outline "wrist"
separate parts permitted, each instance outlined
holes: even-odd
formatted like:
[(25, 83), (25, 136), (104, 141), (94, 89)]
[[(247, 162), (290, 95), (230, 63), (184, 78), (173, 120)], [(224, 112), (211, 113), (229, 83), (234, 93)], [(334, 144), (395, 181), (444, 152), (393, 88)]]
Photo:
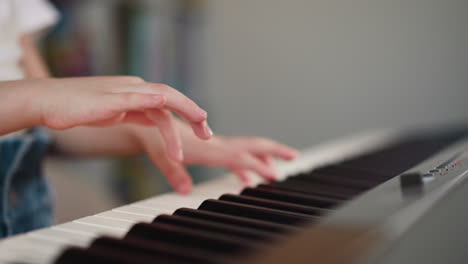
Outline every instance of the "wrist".
[(20, 97), (20, 102), (18, 105), (19, 109), (18, 110), (25, 114), (25, 119), (28, 123), (28, 127), (40, 125), (43, 125), (39, 103), (40, 98), (46, 97), (45, 95), (41, 95), (38, 85), (30, 84), (32, 85), (27, 85), (21, 86), (18, 90), (20, 94), (19, 99)]
[(0, 128), (0, 134), (3, 134), (30, 127), (40, 124), (40, 116), (34, 106), (34, 83), (26, 80), (21, 80), (17, 81), (8, 81), (0, 82), (0, 96), (2, 99), (2, 103), (0, 106), (0, 121), (2, 125)]

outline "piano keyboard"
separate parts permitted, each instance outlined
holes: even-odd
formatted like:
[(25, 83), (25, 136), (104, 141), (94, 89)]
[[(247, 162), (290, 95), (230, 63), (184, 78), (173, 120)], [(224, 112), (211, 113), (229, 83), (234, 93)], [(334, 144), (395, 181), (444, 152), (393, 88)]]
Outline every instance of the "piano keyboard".
[(353, 137), (322, 145), (304, 152), (296, 162), (279, 164), (281, 178), (274, 182), (260, 182), (254, 187), (243, 188), (235, 177), (231, 175), (197, 186), (189, 197), (172, 193), (159, 196), (66, 223), (16, 236), (0, 242), (0, 260), (7, 262), (37, 263), (224, 263), (229, 260), (263, 251), (271, 245), (286, 241), (306, 228), (322, 221), (358, 197), (407, 170), (459, 139), (460, 135), (436, 136), (401, 140), (401, 134), (385, 132), (378, 132)]

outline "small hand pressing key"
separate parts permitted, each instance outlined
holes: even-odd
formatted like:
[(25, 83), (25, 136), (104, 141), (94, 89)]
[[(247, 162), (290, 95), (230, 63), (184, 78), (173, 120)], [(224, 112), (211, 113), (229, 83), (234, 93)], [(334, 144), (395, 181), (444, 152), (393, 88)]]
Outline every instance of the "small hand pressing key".
[[(237, 137), (233, 138), (216, 136), (209, 140), (214, 135), (207, 123), (207, 113), (191, 100), (176, 90), (166, 85), (149, 83), (137, 77), (125, 76), (116, 77), (90, 77), (57, 79), (49, 78), (0, 82), (0, 94), (2, 98), (13, 98), (0, 106), (1, 113), (17, 113), (15, 120), (6, 115), (0, 118), (2, 125), (0, 131), (4, 133), (27, 127), (42, 125), (51, 128), (58, 149), (66, 154), (109, 154), (146, 152), (154, 163), (163, 171), (172, 186), (181, 193), (188, 193), (191, 188), (190, 178), (184, 168), (185, 164), (199, 164), (209, 166), (223, 166), (238, 175), (243, 182), (248, 183), (247, 171), (252, 171), (270, 181), (276, 176), (271, 158), (293, 159), (297, 154), (295, 150), (267, 139), (254, 137)], [(176, 118), (172, 113), (176, 113), (183, 121)], [(124, 135), (129, 138), (116, 140)]]
[(77, 157), (110, 156), (146, 153), (154, 164), (161, 170), (173, 188), (184, 195), (192, 190), (192, 182), (185, 165), (198, 164), (210, 167), (223, 167), (237, 175), (246, 185), (249, 181), (248, 172), (253, 172), (267, 180), (274, 180), (276, 173), (272, 159), (292, 160), (297, 156), (297, 151), (269, 139), (254, 137), (225, 137), (214, 135), (207, 122), (208, 114), (194, 102), (175, 89), (163, 84), (150, 83), (138, 77), (128, 76), (114, 76), (67, 78), (51, 78), (36, 47), (32, 34), (53, 22), (54, 10), (43, 0), (0, 1), (0, 10), (6, 10), (4, 16), (0, 16), (0, 24), (12, 30), (3, 31), (0, 43), (0, 130), (0, 197), (8, 197), (12, 193), (16, 194), (15, 199), (0, 198), (0, 203), (7, 205), (0, 208), (0, 215), (15, 215), (15, 219), (0, 220), (0, 237), (51, 225), (53, 219), (50, 199), (46, 181), (41, 170), (43, 158), (52, 142), (56, 154), (72, 155)]

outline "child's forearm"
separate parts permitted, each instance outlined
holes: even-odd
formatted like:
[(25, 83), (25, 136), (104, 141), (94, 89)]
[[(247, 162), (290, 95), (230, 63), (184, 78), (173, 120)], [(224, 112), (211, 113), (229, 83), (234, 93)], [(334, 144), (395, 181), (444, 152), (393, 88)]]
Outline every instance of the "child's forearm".
[(141, 151), (138, 143), (133, 136), (132, 131), (130, 128), (131, 124), (122, 124), (109, 127), (100, 128), (96, 127), (86, 127), (84, 126), (60, 131), (56, 130), (51, 130), (54, 140), (54, 149), (59, 154), (70, 156), (86, 156), (90, 157), (95, 156), (113, 156), (135, 154)]
[(31, 106), (31, 102), (34, 98), (34, 88), (31, 82), (24, 80), (17, 81), (0, 81), (0, 135), (2, 135), (36, 125), (40, 123), (40, 116)]
[[(115, 126), (113, 127), (100, 128), (88, 127), (78, 127), (66, 130), (50, 130), (55, 142), (55, 150), (61, 154), (73, 156), (101, 156), (125, 154), (131, 154), (136, 153), (135, 144), (132, 143), (124, 126)], [(20, 38), (20, 42), (23, 52), (23, 57), (21, 61), (21, 65), (26, 78), (30, 79), (39, 78), (46, 78), (50, 76), (49, 70), (41, 56), (36, 44), (36, 37), (31, 34), (25, 34)]]
[[(38, 113), (34, 113), (30, 106), (31, 106), (31, 101), (35, 99), (33, 93), (35, 88), (34, 83), (24, 80), (17, 81), (0, 81), (0, 135), (6, 134), (18, 130), (30, 127), (39, 124), (39, 120)], [(21, 65), (26, 78), (44, 78), (49, 76), (47, 68), (43, 62), (35, 45), (34, 37), (30, 34), (26, 34), (21, 37), (20, 42), (23, 52), (23, 57), (21, 61)]]
[[(114, 156), (136, 154), (143, 152), (143, 148), (140, 136), (139, 130), (154, 131), (154, 135), (153, 140), (160, 142), (153, 145), (162, 147), (164, 146), (157, 127), (153, 127), (130, 124), (120, 124), (110, 127), (97, 128), (95, 127), (78, 127), (61, 131), (57, 130), (51, 130), (54, 139), (55, 149), (59, 154), (74, 156)], [(176, 119), (176, 124), (183, 141), (189, 141), (197, 138), (193, 133), (191, 127), (181, 120)]]

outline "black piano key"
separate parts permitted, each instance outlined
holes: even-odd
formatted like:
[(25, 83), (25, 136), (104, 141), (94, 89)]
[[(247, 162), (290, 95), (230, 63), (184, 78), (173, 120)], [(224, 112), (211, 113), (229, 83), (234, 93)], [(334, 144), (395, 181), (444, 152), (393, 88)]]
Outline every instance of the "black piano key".
[(269, 208), (287, 211), (305, 214), (310, 215), (320, 216), (326, 214), (328, 210), (321, 208), (309, 206), (293, 204), (291, 203), (283, 202), (262, 198), (245, 196), (243, 195), (239, 195), (225, 194), (220, 197), (219, 200), (229, 201), (234, 202), (245, 204), (254, 205)]
[(267, 221), (260, 220), (237, 216), (224, 214), (220, 213), (194, 209), (188, 208), (181, 208), (172, 213), (175, 215), (179, 215), (199, 219), (207, 220), (212, 221), (244, 227), (251, 228), (262, 231), (266, 232), (281, 233), (289, 233), (294, 232), (299, 230), (297, 228), (282, 224), (275, 223)]
[(291, 212), (275, 209), (271, 209), (258, 206), (244, 204), (233, 202), (210, 199), (205, 201), (200, 205), (198, 209), (216, 212), (226, 214), (245, 217), (262, 220), (274, 222), (282, 224), (292, 225), (296, 225), (317, 220), (319, 219), (313, 216)]
[(155, 223), (160, 222), (175, 225), (179, 225), (184, 227), (197, 229), (220, 233), (227, 235), (239, 237), (247, 239), (260, 240), (258, 241), (266, 240), (270, 240), (274, 239), (276, 235), (272, 234), (271, 232), (267, 232), (251, 228), (241, 227), (230, 224), (226, 224), (212, 221), (204, 220), (181, 216), (175, 215), (160, 215), (152, 222)]
[(130, 255), (125, 253), (127, 252), (122, 252), (111, 249), (84, 249), (76, 247), (69, 247), (55, 260), (54, 264), (100, 264), (104, 263), (123, 264), (132, 264), (136, 263), (143, 264), (154, 264), (155, 262), (159, 264), (187, 264), (190, 262), (177, 261), (173, 261), (165, 259), (157, 259), (157, 261), (149, 255)]
[[(199, 224), (201, 220), (225, 225), (258, 230), (267, 233), (283, 233), (297, 231), (301, 229), (290, 225), (318, 219), (304, 214), (288, 211), (300, 205), (309, 207), (326, 208), (334, 207), (367, 189), (379, 184), (403, 172), (464, 135), (459, 132), (452, 135), (429, 135), (398, 142), (374, 151), (363, 154), (336, 164), (318, 168), (306, 173), (295, 175), (289, 180), (260, 185), (255, 188), (246, 188), (240, 196), (224, 196), (223, 201), (209, 200), (200, 206), (200, 210), (188, 209), (179, 209), (173, 215), (195, 220), (193, 221), (175, 221), (165, 216), (151, 224), (136, 224), (123, 240), (114, 240), (125, 243), (123, 247), (106, 246), (98, 247), (93, 244), (89, 249), (71, 248), (62, 255), (57, 263), (118, 263), (122, 264), (133, 263), (185, 263), (185, 259), (192, 263), (209, 263), (208, 258), (225, 254), (235, 254), (261, 246), (249, 239), (244, 239), (231, 234), (227, 235), (222, 233), (223, 229), (215, 230)], [(159, 252), (154, 248), (148, 251), (141, 251), (141, 246), (137, 247), (139, 251), (131, 252), (127, 247), (136, 241), (148, 245), (167, 245), (166, 252)], [(165, 256), (170, 249), (175, 253), (187, 253), (175, 262), (172, 255)], [(192, 260), (182, 258), (190, 253), (194, 253)], [(286, 203), (292, 206), (282, 208)]]
[(139, 223), (134, 225), (126, 235), (124, 239), (137, 239), (163, 241), (167, 243), (173, 243), (185, 247), (198, 249), (221, 254), (234, 254), (256, 248), (261, 248), (261, 245), (251, 240), (243, 239), (218, 233), (195, 229), (188, 228), (164, 223), (155, 222), (150, 224), (146, 223)]
[(320, 175), (313, 173), (308, 174), (304, 174), (296, 176), (290, 177), (285, 181), (300, 181), (316, 183), (323, 183), (325, 184), (339, 186), (362, 190), (367, 190), (379, 184), (374, 182), (364, 180), (356, 179), (349, 177), (338, 176), (330, 175)]
[(293, 180), (295, 179), (288, 180), (290, 179), (286, 179), (280, 182), (276, 182), (273, 184), (279, 184), (289, 186), (295, 188), (296, 188), (301, 191), (318, 190), (326, 191), (334, 193), (338, 193), (346, 195), (350, 197), (354, 196), (357, 194), (361, 193), (363, 191), (360, 189), (340, 186), (329, 184), (320, 183), (312, 181), (311, 182), (297, 181)]
[(109, 237), (100, 237), (93, 241), (89, 248), (96, 250), (112, 250), (121, 252), (131, 256), (145, 255), (149, 256), (156, 261), (168, 260), (176, 262), (185, 262), (205, 264), (215, 263), (215, 260), (221, 258), (214, 253), (207, 256), (206, 252), (169, 243), (165, 243), (164, 241), (152, 241), (149, 244), (147, 240), (132, 239), (128, 238), (123, 240)]
[(302, 185), (298, 184), (285, 182), (273, 182), (266, 184), (262, 184), (258, 185), (259, 187), (268, 186), (272, 186), (280, 189), (307, 194), (321, 195), (324, 196), (339, 199), (347, 200), (357, 195), (358, 192), (354, 191), (356, 190), (350, 191), (343, 191), (337, 188), (331, 188), (327, 186), (315, 184), (315, 185), (306, 184)]
[(240, 193), (243, 195), (256, 197), (263, 198), (297, 204), (325, 208), (330, 208), (340, 203), (341, 200), (325, 197), (317, 195), (309, 195), (300, 193), (296, 193), (285, 191), (279, 189), (260, 187), (256, 187), (254, 188), (246, 188)]
[(369, 183), (379, 184), (388, 180), (388, 177), (376, 177), (369, 174), (360, 174), (351, 171), (347, 173), (343, 173), (347, 169), (344, 169), (342, 173), (322, 172), (318, 172), (314, 170), (313, 171), (301, 173), (293, 176), (303, 177), (306, 176), (310, 176), (319, 178), (324, 177), (338, 179), (351, 179), (356, 181), (360, 181), (364, 182)]
[(384, 172), (395, 176), (414, 166), (414, 165), (428, 157), (437, 151), (447, 143), (444, 139), (440, 141), (435, 138), (429, 139), (421, 139), (423, 138), (416, 139), (412, 138), (386, 147), (380, 150), (372, 152), (355, 159), (343, 162), (341, 164), (355, 167)]
[(328, 175), (343, 176), (347, 177), (352, 175), (353, 177), (372, 180), (379, 181), (385, 181), (391, 178), (392, 174), (379, 172), (366, 169), (358, 167), (353, 167), (349, 165), (338, 164), (330, 165), (318, 168), (312, 170), (312, 172), (320, 174)]

